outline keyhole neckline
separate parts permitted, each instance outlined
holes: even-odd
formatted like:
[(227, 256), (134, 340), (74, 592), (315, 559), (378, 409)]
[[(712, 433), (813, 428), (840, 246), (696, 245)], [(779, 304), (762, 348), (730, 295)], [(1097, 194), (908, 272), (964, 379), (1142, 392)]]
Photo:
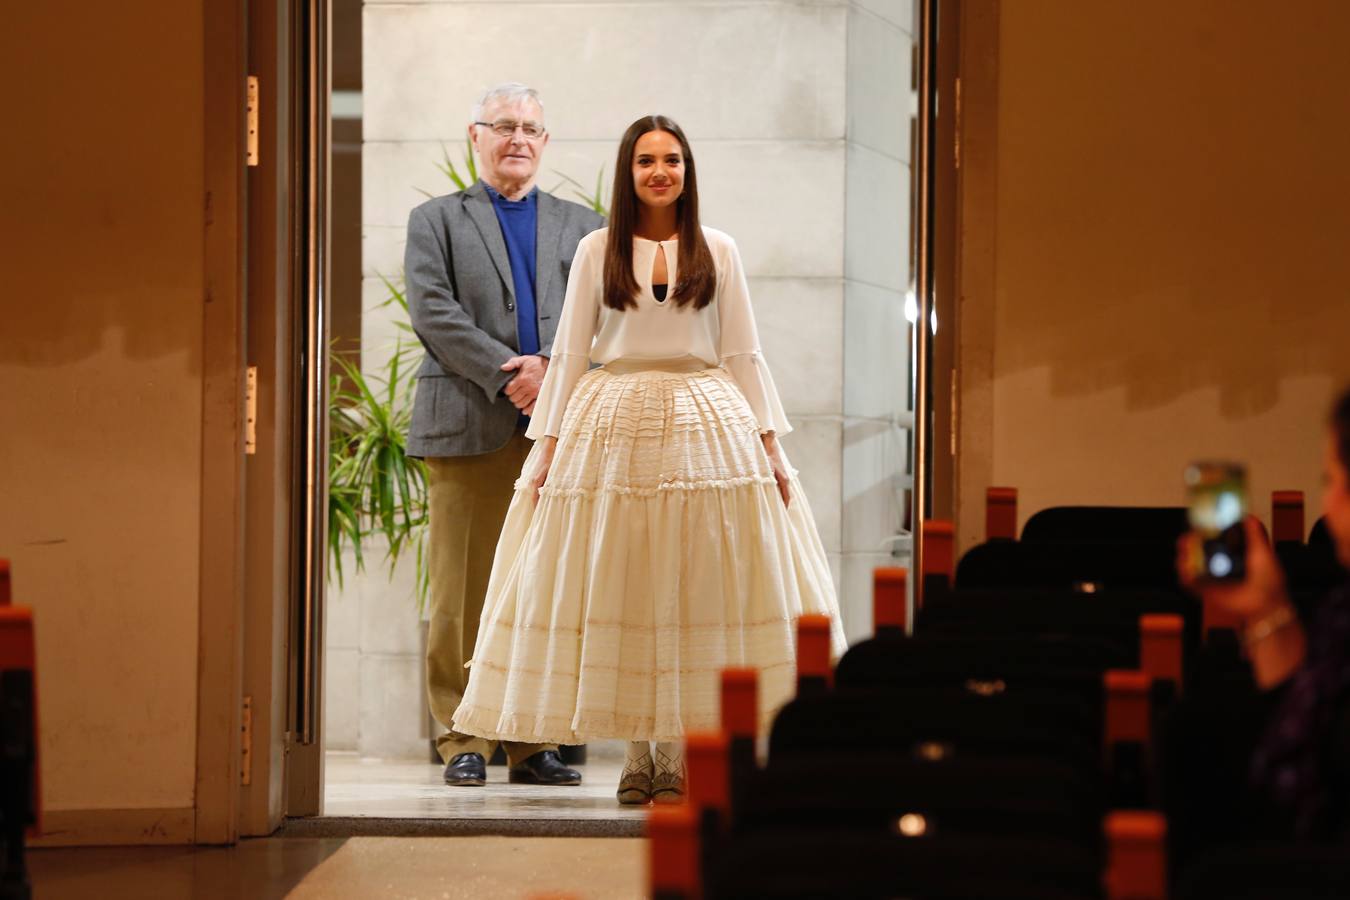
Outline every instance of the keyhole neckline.
[[(647, 274), (649, 293), (658, 306), (665, 306), (670, 294), (671, 259), (666, 250), (666, 245), (676, 243), (672, 241), (651, 241), (647, 239), (641, 239), (657, 246), (653, 253), (652, 264)], [(664, 260), (664, 281), (661, 285), (667, 289), (665, 297), (657, 296), (656, 265), (660, 260)]]

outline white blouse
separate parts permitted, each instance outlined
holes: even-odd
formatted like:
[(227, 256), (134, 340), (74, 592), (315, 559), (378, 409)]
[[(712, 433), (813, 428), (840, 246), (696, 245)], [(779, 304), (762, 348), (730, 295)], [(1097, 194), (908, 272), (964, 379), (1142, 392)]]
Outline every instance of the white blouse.
[(706, 227), (702, 228), (716, 267), (716, 290), (713, 301), (701, 309), (677, 305), (672, 299), (657, 301), (652, 289), (652, 271), (657, 248), (665, 248), (670, 293), (677, 282), (677, 242), (634, 238), (634, 274), (639, 286), (637, 307), (619, 311), (603, 304), (603, 270), (608, 228), (592, 232), (579, 242), (569, 277), (565, 299), (549, 365), (526, 434), (532, 439), (559, 434), (567, 403), (576, 384), (592, 362), (603, 364), (622, 358), (662, 360), (693, 356), (712, 366), (722, 366), (733, 376), (744, 394), (762, 432), (788, 433), (791, 429), (760, 349), (746, 278), (734, 240), (725, 233)]

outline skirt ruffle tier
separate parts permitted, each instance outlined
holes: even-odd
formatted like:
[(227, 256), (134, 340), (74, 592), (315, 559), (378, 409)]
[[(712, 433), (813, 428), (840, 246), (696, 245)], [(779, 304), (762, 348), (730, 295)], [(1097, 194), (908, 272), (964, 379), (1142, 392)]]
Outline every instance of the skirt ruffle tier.
[(732, 377), (723, 369), (683, 360), (675, 363), (612, 364), (583, 375), (569, 402), (548, 480), (535, 503), (531, 481), (538, 463), (538, 445), (524, 464), (497, 548), (465, 698), (454, 717), (458, 731), (504, 740), (573, 744), (592, 739), (666, 740), (719, 725), (719, 672), (729, 665), (759, 669), (762, 725), (793, 694), (795, 683), (795, 620), (804, 612), (830, 615), (836, 656), (845, 648), (834, 584), (804, 491), (792, 472), (788, 507), (782, 502), (753, 414)]

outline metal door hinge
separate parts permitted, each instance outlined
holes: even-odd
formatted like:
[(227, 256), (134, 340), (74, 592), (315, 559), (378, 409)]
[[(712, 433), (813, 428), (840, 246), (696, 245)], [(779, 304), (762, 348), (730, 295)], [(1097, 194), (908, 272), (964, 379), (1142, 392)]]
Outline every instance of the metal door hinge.
[(259, 147), (258, 140), (259, 118), (258, 106), (259, 100), (259, 79), (255, 76), (247, 76), (246, 131), (246, 158), (247, 166), (254, 167), (259, 166)]
[(957, 455), (958, 443), (959, 413), (958, 407), (960, 402), (959, 385), (959, 371), (953, 369), (950, 388), (950, 419), (949, 423), (950, 439), (950, 454), (953, 458)]
[(245, 417), (245, 455), (252, 455), (256, 453), (257, 385), (257, 366), (248, 366), (246, 376)]
[(955, 108), (954, 121), (954, 168), (959, 170), (961, 165), (962, 100), (961, 87), (961, 78), (956, 77), (954, 87), (954, 104)]
[(247, 786), (251, 784), (252, 736), (252, 701), (251, 696), (244, 696), (241, 720), (241, 784)]

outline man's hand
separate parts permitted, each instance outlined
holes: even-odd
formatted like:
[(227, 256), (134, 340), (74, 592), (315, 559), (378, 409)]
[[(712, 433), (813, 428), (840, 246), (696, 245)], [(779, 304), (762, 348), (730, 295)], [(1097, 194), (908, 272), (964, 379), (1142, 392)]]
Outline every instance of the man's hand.
[(502, 371), (512, 371), (516, 373), (503, 390), (515, 407), (527, 414), (531, 413), (547, 368), (548, 360), (536, 355), (514, 356), (501, 366)]

